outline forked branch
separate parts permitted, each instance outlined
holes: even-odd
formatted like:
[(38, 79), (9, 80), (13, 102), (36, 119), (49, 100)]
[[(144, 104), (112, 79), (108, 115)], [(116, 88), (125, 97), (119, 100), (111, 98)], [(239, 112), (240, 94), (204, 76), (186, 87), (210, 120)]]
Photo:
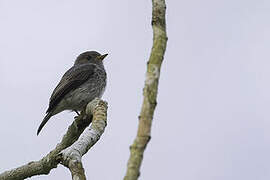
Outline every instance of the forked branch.
[[(86, 108), (86, 113), (83, 113), (79, 116), (76, 119), (69, 127), (66, 133), (63, 137), (60, 143), (48, 154), (38, 161), (34, 161), (17, 168), (4, 172), (0, 174), (0, 180), (20, 180), (31, 177), (37, 175), (42, 175), (49, 174), (52, 169), (57, 167), (58, 164), (62, 162), (65, 166), (69, 168), (72, 173), (73, 178), (77, 177), (77, 175), (82, 175), (77, 173), (76, 169), (83, 170), (81, 165), (81, 157), (97, 142), (104, 131), (106, 126), (107, 118), (107, 102), (97, 99), (95, 99), (88, 104)], [(89, 129), (85, 129), (90, 123), (92, 119), (92, 123)], [(80, 153), (75, 155), (74, 157), (74, 152), (78, 152)]]

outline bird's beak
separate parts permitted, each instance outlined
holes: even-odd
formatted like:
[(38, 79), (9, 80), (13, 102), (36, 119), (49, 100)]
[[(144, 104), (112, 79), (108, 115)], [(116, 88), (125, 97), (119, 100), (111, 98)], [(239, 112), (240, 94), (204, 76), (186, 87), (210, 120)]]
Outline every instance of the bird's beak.
[(97, 59), (102, 61), (108, 54), (103, 54), (105, 55), (101, 55), (97, 57)]

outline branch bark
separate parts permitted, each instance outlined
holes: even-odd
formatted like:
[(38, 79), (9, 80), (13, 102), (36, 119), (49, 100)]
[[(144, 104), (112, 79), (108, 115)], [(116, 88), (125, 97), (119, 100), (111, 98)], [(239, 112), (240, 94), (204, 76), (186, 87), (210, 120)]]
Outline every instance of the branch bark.
[(103, 133), (107, 124), (107, 103), (99, 100), (98, 98), (97, 98), (90, 103), (89, 103), (86, 109), (86, 114), (93, 114), (93, 120), (90, 128), (87, 128), (82, 134), (76, 142), (69, 147), (63, 150), (60, 154), (62, 160), (62, 164), (66, 166), (71, 171), (72, 177), (73, 180), (86, 180), (86, 177), (84, 173), (83, 165), (81, 161), (82, 156), (87, 153), (90, 148), (97, 142)]
[(139, 118), (139, 123), (138, 128), (137, 135), (133, 143), (130, 147), (130, 156), (128, 162), (126, 174), (123, 180), (137, 180), (140, 174), (140, 168), (143, 158), (143, 154), (145, 149), (147, 145), (150, 140), (151, 134), (151, 128), (153, 117), (154, 111), (157, 103), (156, 101), (158, 89), (158, 85), (160, 74), (160, 70), (163, 60), (166, 48), (167, 43), (166, 24), (165, 18), (166, 10), (165, 0), (152, 0), (152, 17), (153, 39), (153, 44), (150, 57), (147, 63), (147, 67), (146, 78), (143, 93), (144, 98)]
[[(93, 146), (99, 138), (103, 132), (106, 125), (107, 113), (107, 103), (101, 100), (96, 99), (88, 104), (86, 109), (86, 113), (81, 113), (69, 127), (66, 133), (63, 137), (60, 143), (48, 154), (44, 157), (38, 161), (34, 161), (17, 168), (4, 172), (0, 174), (0, 180), (20, 180), (31, 177), (37, 175), (44, 175), (50, 173), (51, 169), (56, 168), (59, 163), (62, 162), (64, 163), (69, 162), (68, 159), (73, 159), (73, 157), (69, 157), (70, 155), (68, 150), (62, 151), (69, 147), (79, 138), (83, 131), (86, 133), (85, 129), (90, 123), (93, 116), (93, 121), (91, 127), (89, 128), (98, 133), (95, 134), (100, 136), (98, 138), (94, 138), (94, 143), (91, 141)], [(80, 164), (75, 164), (69, 163), (68, 166), (74, 169), (80, 166)], [(91, 146), (88, 145), (84, 152), (81, 156), (88, 151)], [(104, 128), (100, 128), (100, 124), (104, 124)]]

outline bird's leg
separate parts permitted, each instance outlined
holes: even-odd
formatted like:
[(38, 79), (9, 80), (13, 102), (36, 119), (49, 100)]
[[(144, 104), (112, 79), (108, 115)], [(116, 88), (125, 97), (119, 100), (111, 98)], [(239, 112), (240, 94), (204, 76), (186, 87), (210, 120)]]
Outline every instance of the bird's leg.
[(78, 115), (74, 117), (74, 121), (75, 120), (80, 116), (80, 113), (76, 110), (73, 111)]
[(76, 110), (74, 110), (77, 115), (79, 116), (80, 115), (78, 111)]
[(73, 111), (78, 115), (73, 118), (76, 119), (80, 116), (84, 116), (85, 114), (85, 107), (80, 113), (76, 110)]

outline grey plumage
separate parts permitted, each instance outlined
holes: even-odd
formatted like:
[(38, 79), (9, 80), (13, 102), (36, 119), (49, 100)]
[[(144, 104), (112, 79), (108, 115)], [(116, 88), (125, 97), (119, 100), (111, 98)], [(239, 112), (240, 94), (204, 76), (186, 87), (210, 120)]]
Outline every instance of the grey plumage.
[(88, 103), (95, 98), (102, 96), (106, 86), (106, 74), (102, 60), (107, 56), (107, 54), (101, 55), (97, 52), (93, 51), (87, 51), (87, 52), (80, 54), (77, 58), (74, 64), (63, 76), (59, 83), (54, 90), (50, 98), (49, 106), (46, 112), (47, 113), (39, 127), (37, 131), (37, 136), (43, 127), (52, 116), (66, 110), (78, 111), (82, 111)]

